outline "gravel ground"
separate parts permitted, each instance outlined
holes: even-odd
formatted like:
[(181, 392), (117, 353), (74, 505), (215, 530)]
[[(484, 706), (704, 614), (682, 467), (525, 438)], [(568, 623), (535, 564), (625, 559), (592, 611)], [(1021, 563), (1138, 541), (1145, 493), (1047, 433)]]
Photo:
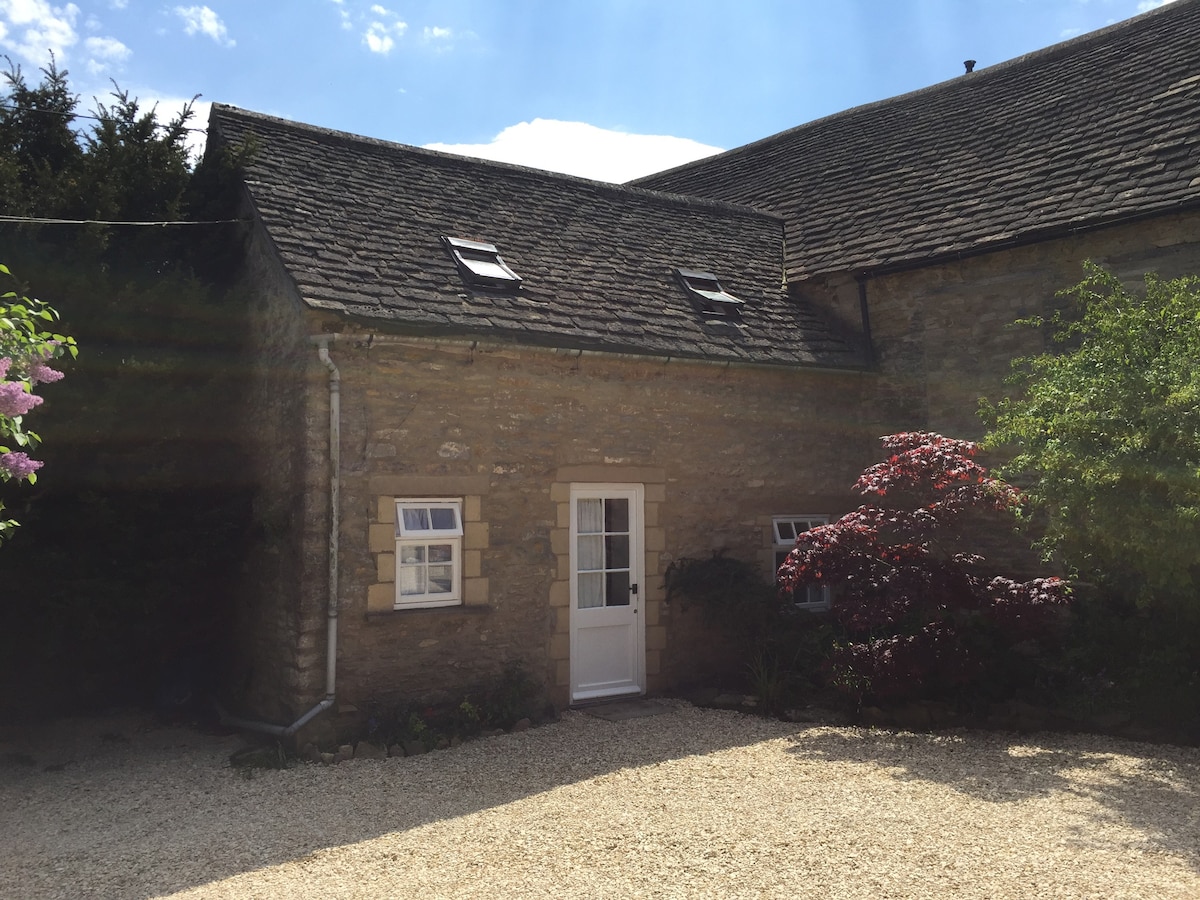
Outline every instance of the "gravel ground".
[(0, 898), (270, 898), (491, 897), (1152, 898), (1200, 898), (1200, 750), (1077, 735), (962, 732), (935, 735), (792, 725), (666, 701), (667, 714), (615, 723), (572, 712), (555, 725), (481, 740), (426, 756), (245, 773), (227, 765), (242, 739), (153, 726), (138, 717), (63, 722), (38, 734), (0, 733)]

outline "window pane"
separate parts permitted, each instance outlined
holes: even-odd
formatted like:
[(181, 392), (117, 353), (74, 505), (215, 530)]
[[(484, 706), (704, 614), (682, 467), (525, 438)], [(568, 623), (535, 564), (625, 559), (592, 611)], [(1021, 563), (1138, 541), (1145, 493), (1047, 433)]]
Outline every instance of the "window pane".
[(796, 534), (793, 526), (791, 522), (781, 521), (776, 523), (779, 542), (790, 542), (795, 540)]
[(625, 499), (609, 499), (604, 501), (605, 509), (605, 531), (612, 532), (629, 532), (629, 502)]
[(468, 258), (464, 256), (464, 262), (472, 272), (481, 277), (493, 279), (512, 280), (512, 276), (503, 267), (493, 260), (486, 260), (475, 258)]
[(451, 531), (457, 531), (456, 511), (452, 508), (446, 508), (436, 507), (429, 510), (432, 528), (436, 530)]
[(417, 564), (425, 562), (425, 558), (426, 548), (422, 545), (405, 544), (400, 546), (400, 562), (403, 564)]
[(607, 606), (628, 606), (630, 602), (630, 581), (628, 572), (610, 572), (605, 575), (606, 580)]
[(430, 565), (428, 569), (428, 590), (429, 594), (446, 593), (451, 593), (453, 586), (452, 566), (447, 565)]
[(593, 573), (586, 573), (578, 575), (578, 591), (577, 606), (581, 609), (600, 607), (604, 605), (604, 577), (602, 573), (597, 572)]
[(582, 571), (595, 570), (600, 570), (604, 568), (604, 537), (598, 535), (582, 535), (578, 537), (578, 570)]
[(397, 574), (400, 580), (400, 595), (422, 595), (426, 593), (425, 567), (421, 566), (402, 567)]
[(611, 535), (604, 538), (606, 551), (605, 568), (614, 569), (629, 568), (629, 543), (630, 539), (628, 535)]
[(430, 563), (449, 563), (452, 559), (452, 545), (448, 544), (433, 544), (428, 546), (428, 559)]
[(602, 501), (598, 499), (579, 499), (577, 503), (577, 525), (579, 534), (592, 534), (604, 532), (604, 523)]
[(428, 509), (422, 508), (403, 508), (402, 514), (405, 531), (428, 530), (430, 526)]

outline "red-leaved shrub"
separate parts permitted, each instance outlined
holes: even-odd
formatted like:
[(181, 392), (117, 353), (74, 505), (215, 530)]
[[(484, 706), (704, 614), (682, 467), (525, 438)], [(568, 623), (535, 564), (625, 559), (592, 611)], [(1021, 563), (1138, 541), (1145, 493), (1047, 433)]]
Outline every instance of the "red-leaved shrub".
[(1010, 529), (1022, 496), (1016, 488), (988, 475), (987, 469), (975, 461), (976, 444), (926, 432), (892, 434), (881, 439), (888, 459), (865, 470), (854, 487), (870, 501), (837, 521), (802, 534), (778, 573), (784, 591), (815, 583), (832, 586), (836, 600), (830, 613), (843, 634), (827, 662), (829, 681), (857, 701), (934, 697), (962, 699), (966, 693), (993, 685), (1012, 648), (1049, 634), (1068, 599), (1068, 584), (1055, 576), (1021, 582), (989, 572), (979, 549)]

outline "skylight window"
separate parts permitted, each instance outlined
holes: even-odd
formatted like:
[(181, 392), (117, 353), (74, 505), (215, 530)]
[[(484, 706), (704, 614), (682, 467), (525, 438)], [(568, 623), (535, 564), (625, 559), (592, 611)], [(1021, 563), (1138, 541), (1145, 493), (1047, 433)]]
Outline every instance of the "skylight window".
[(487, 286), (515, 289), (519, 287), (522, 279), (505, 264), (494, 244), (443, 236), (443, 240), (450, 251), (463, 278), (472, 283)]
[(715, 275), (710, 273), (676, 268), (676, 273), (682, 285), (701, 312), (728, 318), (738, 318), (745, 302), (724, 291)]

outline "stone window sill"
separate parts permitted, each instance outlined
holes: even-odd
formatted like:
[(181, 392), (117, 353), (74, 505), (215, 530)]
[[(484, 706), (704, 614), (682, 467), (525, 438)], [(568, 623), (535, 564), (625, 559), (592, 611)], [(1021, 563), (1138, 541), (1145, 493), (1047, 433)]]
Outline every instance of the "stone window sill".
[(495, 608), (490, 605), (459, 605), (457, 606), (426, 607), (372, 611), (366, 613), (367, 621), (430, 615), (430, 616), (483, 615), (492, 613)]

